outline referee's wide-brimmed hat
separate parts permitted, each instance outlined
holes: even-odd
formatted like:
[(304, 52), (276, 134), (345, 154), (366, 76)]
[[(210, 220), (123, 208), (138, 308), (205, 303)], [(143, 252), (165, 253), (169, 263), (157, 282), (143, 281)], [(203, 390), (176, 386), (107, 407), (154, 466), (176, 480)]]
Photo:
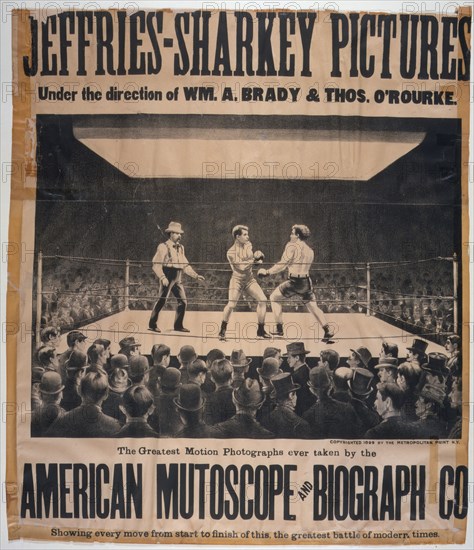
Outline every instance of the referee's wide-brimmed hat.
[(164, 233), (175, 233), (184, 234), (184, 230), (182, 228), (181, 223), (171, 221), (168, 226), (164, 231), (166, 232)]

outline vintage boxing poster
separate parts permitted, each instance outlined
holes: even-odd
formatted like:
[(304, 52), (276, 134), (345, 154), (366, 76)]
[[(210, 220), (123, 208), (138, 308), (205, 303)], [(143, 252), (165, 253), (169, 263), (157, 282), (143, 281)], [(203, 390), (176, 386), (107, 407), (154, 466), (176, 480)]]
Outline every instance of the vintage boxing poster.
[(470, 332), (469, 165), (471, 50), (471, 8), (440, 2), (433, 11), (410, 3), (395, 11), (353, 11), (336, 6), (221, 6), (213, 2), (178, 8), (149, 3), (107, 6), (23, 6), (9, 12), (12, 32), (12, 85), (13, 117), (9, 238), (2, 251), (8, 263), (7, 314), (7, 449), (6, 490), (9, 539), (52, 541), (228, 545), (464, 545), (473, 483), (469, 476), (469, 382)]

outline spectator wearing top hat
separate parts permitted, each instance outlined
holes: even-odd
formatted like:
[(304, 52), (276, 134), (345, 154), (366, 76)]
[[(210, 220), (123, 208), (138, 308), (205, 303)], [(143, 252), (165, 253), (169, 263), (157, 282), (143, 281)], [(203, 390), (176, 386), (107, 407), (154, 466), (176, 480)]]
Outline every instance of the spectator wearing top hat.
[(131, 384), (131, 381), (129, 380), (127, 370), (123, 368), (115, 368), (110, 374), (108, 378), (109, 382), (109, 392), (107, 398), (102, 405), (102, 409), (105, 414), (119, 421), (121, 425), (125, 424), (126, 418), (124, 413), (121, 407), (122, 403), (122, 397)]
[(160, 381), (163, 373), (170, 364), (171, 348), (164, 344), (154, 344), (151, 350), (151, 356), (153, 364), (150, 373), (148, 387), (154, 396), (160, 391)]
[(107, 364), (108, 354), (105, 348), (102, 344), (93, 344), (88, 348), (87, 353), (89, 365), (88, 372), (99, 372), (102, 374), (108, 375), (106, 368), (105, 368)]
[(272, 378), (272, 382), (275, 392), (275, 407), (267, 419), (262, 421), (262, 425), (274, 434), (276, 438), (302, 439), (306, 439), (310, 437), (310, 428), (307, 422), (300, 417), (295, 413), (296, 399), (296, 392), (299, 388), (299, 385), (294, 383), (289, 373), (279, 373)]
[(108, 395), (109, 388), (107, 376), (97, 372), (89, 372), (82, 378), (80, 386), (80, 391), (82, 402), (80, 406), (73, 409), (60, 418), (55, 421), (46, 433), (47, 436), (76, 438), (85, 437), (111, 437), (115, 436), (121, 427), (118, 421), (104, 414), (101, 407)]
[(146, 357), (142, 355), (136, 355), (129, 358), (128, 376), (130, 380), (133, 385), (145, 385), (148, 383), (149, 379), (150, 366)]
[(419, 437), (425, 439), (437, 439), (447, 437), (447, 423), (444, 417), (444, 413), (445, 391), (439, 384), (427, 384), (424, 385), (420, 392), (416, 405), (416, 413), (419, 420), (412, 425), (418, 432)]
[(304, 413), (303, 418), (309, 424), (311, 433), (311, 438), (315, 439), (338, 438), (356, 438), (361, 432), (360, 422), (356, 413), (350, 404), (341, 402), (334, 399), (330, 396), (333, 387), (331, 373), (326, 367), (318, 366), (310, 370), (310, 377), (307, 384), (316, 399), (314, 404)]
[(39, 386), (39, 390), (41, 398), (41, 405), (33, 412), (31, 424), (31, 437), (43, 436), (56, 419), (62, 417), (66, 412), (60, 405), (62, 398), (64, 386), (60, 374), (54, 371), (47, 371), (43, 374)]
[(178, 395), (174, 400), (184, 427), (174, 435), (175, 437), (184, 438), (205, 438), (209, 437), (210, 431), (209, 427), (203, 422), (203, 412), (204, 402), (199, 385), (190, 383), (181, 386)]
[(399, 352), (398, 345), (395, 343), (383, 341), (379, 355), (379, 359), (392, 358), (394, 358), (398, 359), (398, 354)]
[(401, 413), (405, 395), (402, 389), (396, 384), (390, 382), (388, 383), (378, 383), (375, 405), (377, 411), (382, 420), (380, 423), (367, 431), (364, 437), (368, 439), (411, 439), (417, 436), (417, 431), (413, 428), (411, 424), (406, 422)]
[(422, 371), (415, 363), (404, 362), (397, 368), (397, 384), (404, 393), (404, 402), (401, 409), (401, 414), (403, 419), (408, 422), (413, 422), (417, 420), (416, 409), (415, 405), (418, 398), (417, 389)]
[(351, 397), (349, 391), (349, 387), (348, 382), (352, 379), (353, 375), (353, 369), (343, 366), (338, 368), (332, 373), (333, 389), (331, 396), (335, 400), (347, 403), (351, 402)]
[(210, 370), (210, 375), (215, 387), (215, 391), (208, 395), (205, 406), (205, 422), (210, 426), (223, 422), (229, 419), (235, 414), (236, 410), (232, 398), (233, 389), (232, 386), (232, 376), (233, 370), (232, 365), (229, 360), (223, 358), (215, 360), (211, 365)]
[(140, 355), (140, 350), (141, 344), (132, 336), (126, 337), (119, 341), (120, 348), (119, 353), (125, 355), (129, 360), (133, 356)]
[(208, 371), (206, 375), (206, 379), (200, 389), (208, 396), (212, 394), (216, 389), (216, 385), (212, 379), (210, 371), (212, 365), (215, 361), (225, 359), (225, 354), (221, 349), (215, 348), (209, 351), (206, 357), (206, 364)]
[(149, 329), (156, 332), (161, 332), (157, 325), (159, 316), (171, 292), (174, 295), (178, 303), (174, 325), (174, 330), (182, 332), (190, 332), (183, 324), (187, 305), (186, 293), (182, 281), (182, 274), (184, 273), (194, 279), (201, 281), (205, 280), (203, 276), (197, 274), (191, 266), (185, 255), (184, 247), (181, 243), (182, 236), (184, 233), (180, 223), (175, 222), (171, 222), (165, 232), (169, 236), (168, 240), (164, 243), (159, 244), (152, 262), (152, 268), (159, 280), (160, 284), (158, 295), (158, 299), (153, 308), (149, 323)]
[(86, 342), (87, 338), (81, 331), (73, 330), (67, 334), (66, 338), (68, 349), (59, 356), (59, 371), (64, 382), (66, 379), (65, 364), (69, 357), (72, 351), (79, 351), (85, 354), (87, 344)]
[(356, 349), (350, 349), (351, 353), (347, 361), (347, 363), (351, 369), (356, 369), (361, 368), (370, 370), (370, 363), (372, 356), (369, 350), (365, 347), (359, 347)]
[(154, 398), (155, 408), (154, 413), (150, 416), (149, 421), (150, 426), (162, 436), (172, 436), (177, 432), (181, 430), (183, 426), (180, 416), (176, 407), (174, 401), (178, 394), (181, 383), (181, 371), (173, 367), (168, 367), (163, 373), (161, 379), (161, 392)]
[(153, 397), (150, 391), (143, 385), (133, 385), (124, 392), (120, 406), (121, 411), (126, 419), (126, 423), (117, 434), (116, 437), (130, 437), (134, 438), (143, 437), (159, 437), (158, 433), (151, 428), (147, 421), (148, 417), (153, 413), (154, 409)]
[(378, 364), (374, 367), (377, 373), (380, 382), (385, 384), (388, 383), (395, 384), (397, 383), (398, 365), (398, 359), (391, 357), (385, 357), (380, 359)]
[(352, 378), (348, 381), (349, 391), (351, 398), (350, 402), (360, 420), (361, 426), (361, 435), (364, 435), (367, 431), (375, 426), (380, 422), (380, 418), (378, 414), (370, 404), (369, 398), (374, 391), (373, 384), (374, 375), (368, 369), (362, 368), (354, 368)]
[(180, 350), (177, 357), (180, 365), (179, 369), (181, 373), (181, 383), (186, 385), (189, 381), (188, 367), (197, 359), (197, 355), (195, 350), (192, 345), (183, 345)]
[(232, 387), (235, 389), (239, 387), (245, 380), (245, 376), (248, 372), (252, 359), (247, 357), (245, 353), (242, 349), (237, 349), (232, 351), (230, 358), (230, 362), (232, 366), (233, 371), (232, 378)]
[(263, 360), (261, 367), (257, 369), (262, 392), (265, 397), (265, 401), (259, 409), (257, 413), (257, 420), (262, 424), (267, 423), (270, 415), (276, 405), (275, 398), (275, 390), (272, 384), (272, 380), (276, 375), (281, 373), (280, 367), (280, 363), (276, 358), (268, 357)]
[(407, 355), (407, 360), (408, 362), (417, 364), (420, 367), (426, 360), (426, 351), (429, 343), (425, 341), (418, 338), (414, 338), (412, 345), (413, 346), (407, 347), (408, 354)]
[(420, 386), (424, 386), (426, 384), (438, 385), (442, 390), (446, 392), (446, 383), (449, 372), (446, 367), (448, 357), (444, 354), (436, 352), (432, 352), (427, 355), (425, 362), (421, 365), (422, 373), (419, 384)]
[(309, 367), (306, 363), (306, 357), (311, 351), (306, 350), (303, 342), (293, 342), (287, 345), (287, 352), (282, 356), (287, 358), (287, 362), (291, 370), (293, 382), (301, 387), (297, 391), (297, 399), (295, 411), (298, 416), (302, 416), (304, 412), (306, 412), (314, 402), (314, 397), (308, 386), (309, 376), (310, 371)]
[(188, 370), (188, 383), (198, 385), (200, 389), (206, 378), (206, 375), (208, 370), (205, 362), (200, 359), (196, 359), (189, 365)]
[(211, 428), (211, 437), (215, 437), (224, 439), (233, 438), (246, 438), (269, 439), (274, 437), (273, 433), (263, 427), (256, 419), (256, 413), (263, 403), (265, 398), (260, 388), (258, 381), (251, 379), (245, 379), (233, 392), (233, 401), (236, 408), (236, 413), (233, 417), (226, 421), (218, 424)]
[(69, 411), (80, 405), (82, 402), (79, 389), (82, 378), (85, 376), (87, 367), (87, 357), (85, 353), (78, 351), (73, 351), (69, 357), (65, 364), (66, 378), (64, 385), (63, 399), (61, 404), (66, 411)]

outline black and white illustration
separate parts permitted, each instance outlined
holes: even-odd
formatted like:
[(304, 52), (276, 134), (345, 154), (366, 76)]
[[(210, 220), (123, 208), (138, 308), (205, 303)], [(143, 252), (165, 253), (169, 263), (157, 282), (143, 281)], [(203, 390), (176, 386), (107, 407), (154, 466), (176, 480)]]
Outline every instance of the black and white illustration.
[(41, 115), (37, 117), (37, 178), (33, 304), (32, 437), (133, 437), (297, 439), (457, 439), (461, 437), (461, 336), (462, 317), (461, 258), (461, 120), (312, 116), (132, 115)]

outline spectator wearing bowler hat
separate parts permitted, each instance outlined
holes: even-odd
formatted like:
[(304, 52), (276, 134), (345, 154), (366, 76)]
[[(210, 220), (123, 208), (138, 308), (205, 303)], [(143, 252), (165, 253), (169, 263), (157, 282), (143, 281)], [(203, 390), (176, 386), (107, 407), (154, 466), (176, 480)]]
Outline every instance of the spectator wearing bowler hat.
[(420, 367), (426, 360), (426, 351), (428, 347), (428, 342), (418, 338), (414, 338), (412, 345), (413, 346), (407, 347), (408, 352), (407, 357), (408, 362), (415, 363)]
[(55, 421), (46, 433), (47, 436), (56, 437), (68, 437), (72, 438), (89, 437), (114, 437), (121, 427), (120, 423), (116, 420), (104, 414), (102, 410), (102, 404), (108, 396), (109, 387), (107, 376), (97, 372), (89, 372), (82, 378), (80, 386), (80, 391), (82, 402), (80, 406), (73, 409), (60, 418)]
[(232, 366), (233, 371), (232, 378), (232, 388), (237, 389), (244, 382), (245, 376), (249, 370), (249, 367), (253, 359), (247, 357), (245, 353), (242, 349), (236, 349), (232, 351), (230, 358), (230, 362)]
[(158, 278), (160, 283), (158, 299), (154, 306), (149, 322), (149, 330), (156, 332), (161, 332), (157, 325), (160, 312), (161, 312), (171, 292), (174, 295), (178, 303), (174, 325), (174, 330), (182, 332), (190, 332), (184, 327), (183, 323), (187, 305), (186, 293), (182, 282), (182, 274), (184, 273), (194, 279), (201, 281), (205, 281), (204, 277), (196, 273), (187, 260), (181, 240), (184, 233), (180, 223), (174, 222), (170, 222), (169, 226), (165, 230), (169, 237), (167, 241), (158, 245), (156, 253), (152, 261), (152, 267), (154, 272)]
[(120, 408), (126, 419), (126, 423), (117, 434), (117, 437), (159, 437), (158, 433), (151, 428), (147, 421), (148, 417), (152, 414), (154, 407), (153, 398), (151, 392), (143, 385), (133, 385), (124, 392)]
[(380, 359), (378, 364), (374, 367), (377, 372), (378, 377), (381, 383), (389, 383), (396, 384), (397, 379), (398, 367), (398, 359), (391, 357), (385, 357)]
[(121, 368), (115, 368), (109, 376), (109, 392), (107, 398), (102, 405), (102, 409), (105, 414), (119, 421), (122, 426), (125, 422), (126, 418), (121, 407), (122, 403), (122, 398), (126, 390), (130, 387), (131, 383), (128, 377), (127, 369)]
[(401, 414), (403, 419), (408, 422), (415, 422), (418, 418), (416, 414), (416, 402), (418, 398), (417, 389), (422, 371), (416, 364), (405, 362), (398, 366), (397, 375), (397, 384), (404, 393), (404, 402), (401, 409)]
[(79, 389), (82, 378), (85, 376), (87, 367), (87, 357), (85, 353), (78, 351), (73, 351), (69, 357), (65, 364), (66, 377), (62, 403), (63, 408), (67, 411), (71, 410), (80, 405), (82, 402)]
[(258, 411), (257, 416), (258, 421), (263, 424), (267, 423), (271, 412), (272, 412), (276, 404), (275, 399), (275, 390), (272, 383), (273, 379), (276, 375), (281, 373), (280, 367), (280, 363), (276, 358), (268, 357), (263, 360), (262, 365), (257, 371), (262, 391), (265, 397), (265, 401)]
[(232, 376), (233, 370), (232, 365), (229, 360), (224, 358), (215, 360), (211, 365), (210, 370), (211, 377), (216, 389), (207, 397), (205, 408), (205, 422), (210, 426), (223, 422), (229, 419), (235, 414), (236, 410), (232, 398), (233, 389), (232, 386)]
[(375, 426), (380, 422), (380, 418), (378, 414), (370, 404), (368, 400), (374, 390), (372, 385), (374, 376), (368, 369), (362, 368), (354, 368), (352, 378), (348, 381), (349, 391), (351, 398), (350, 402), (360, 420), (361, 426), (361, 430), (360, 435), (364, 435), (367, 431)]
[(181, 371), (173, 367), (168, 367), (163, 373), (161, 379), (161, 392), (154, 398), (155, 408), (154, 413), (150, 416), (149, 421), (150, 426), (162, 436), (171, 436), (182, 429), (183, 425), (180, 416), (176, 407), (174, 401), (178, 394), (181, 383)]
[(245, 379), (233, 392), (233, 401), (236, 408), (236, 414), (230, 419), (224, 422), (217, 424), (211, 428), (211, 437), (215, 437), (224, 439), (233, 438), (246, 438), (269, 439), (274, 437), (273, 433), (263, 427), (256, 419), (257, 410), (261, 407), (265, 399), (265, 397), (260, 388), (259, 382), (253, 379)]
[(322, 366), (318, 366), (311, 369), (309, 380), (307, 384), (316, 399), (315, 403), (304, 413), (303, 418), (310, 425), (311, 439), (340, 438), (353, 438), (359, 436), (361, 429), (360, 422), (356, 413), (350, 404), (341, 402), (334, 399), (330, 396), (333, 386), (331, 374), (327, 368)]
[(383, 341), (379, 355), (379, 359), (389, 358), (389, 357), (398, 359), (398, 354), (399, 352), (398, 345), (395, 343)]
[(188, 367), (197, 359), (197, 355), (195, 349), (192, 345), (185, 345), (181, 347), (177, 357), (180, 364), (179, 369), (181, 373), (181, 383), (186, 385), (189, 381)]
[(181, 385), (178, 396), (173, 400), (177, 408), (182, 422), (184, 426), (181, 430), (176, 433), (174, 437), (185, 438), (205, 438), (209, 437), (210, 430), (203, 420), (203, 414), (204, 400), (199, 385), (190, 383), (190, 384)]
[(301, 387), (297, 390), (297, 399), (295, 411), (298, 416), (302, 416), (304, 412), (306, 412), (314, 402), (314, 397), (308, 386), (309, 376), (310, 371), (309, 367), (306, 363), (306, 357), (311, 351), (306, 350), (303, 342), (294, 342), (287, 345), (287, 352), (282, 356), (287, 358), (287, 361), (291, 371), (292, 378), (295, 384), (297, 384)]
[(448, 428), (446, 420), (444, 418), (444, 406), (446, 394), (443, 388), (438, 384), (428, 384), (424, 385), (420, 392), (416, 405), (416, 413), (419, 420), (413, 424), (414, 428), (418, 431), (418, 437), (425, 439), (435, 439), (444, 438), (448, 436), (447, 428)]
[(51, 371), (47, 371), (43, 374), (39, 386), (39, 390), (41, 398), (41, 405), (33, 412), (31, 423), (31, 433), (32, 437), (43, 436), (56, 419), (61, 417), (65, 414), (65, 410), (60, 405), (62, 398), (64, 386), (61, 377), (57, 372)]
[(67, 334), (66, 338), (68, 349), (59, 356), (59, 371), (64, 382), (66, 379), (65, 364), (69, 357), (72, 351), (79, 351), (85, 354), (87, 344), (86, 342), (87, 338), (81, 331), (73, 330)]
[(119, 353), (125, 355), (129, 360), (133, 356), (140, 354), (140, 350), (141, 344), (132, 336), (126, 337), (119, 341), (120, 348)]
[(276, 438), (305, 439), (310, 437), (310, 429), (308, 423), (295, 413), (296, 399), (296, 391), (301, 387), (294, 383), (289, 373), (279, 373), (272, 378), (272, 382), (275, 392), (275, 407), (266, 420), (262, 421), (263, 426), (273, 433)]
[(130, 380), (133, 385), (147, 385), (149, 378), (150, 367), (146, 357), (142, 355), (131, 356), (129, 360), (128, 375)]
[(370, 369), (370, 363), (372, 356), (369, 350), (365, 347), (360, 347), (356, 349), (350, 349), (351, 353), (347, 362), (347, 363), (351, 369), (357, 369), (359, 368)]

